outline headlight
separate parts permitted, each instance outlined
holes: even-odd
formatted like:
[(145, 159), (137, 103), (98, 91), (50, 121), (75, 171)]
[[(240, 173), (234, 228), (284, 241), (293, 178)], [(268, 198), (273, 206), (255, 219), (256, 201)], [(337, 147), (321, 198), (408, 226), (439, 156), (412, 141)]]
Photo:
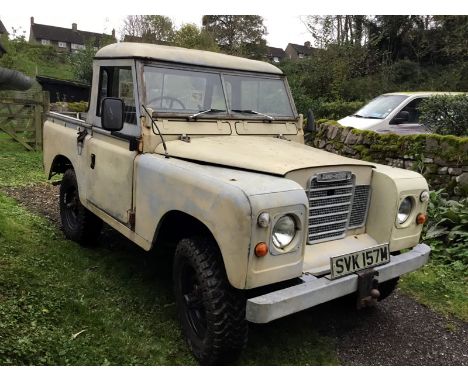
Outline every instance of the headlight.
[(286, 215), (279, 218), (274, 227), (272, 233), (272, 237), (273, 243), (278, 249), (283, 249), (290, 244), (293, 240), (295, 236), (296, 232), (296, 224), (294, 218), (289, 215)]
[(401, 224), (405, 222), (407, 220), (411, 213), (413, 206), (413, 201), (411, 197), (406, 197), (400, 204), (399, 210), (398, 211), (398, 215), (397, 220), (398, 218), (398, 223)]

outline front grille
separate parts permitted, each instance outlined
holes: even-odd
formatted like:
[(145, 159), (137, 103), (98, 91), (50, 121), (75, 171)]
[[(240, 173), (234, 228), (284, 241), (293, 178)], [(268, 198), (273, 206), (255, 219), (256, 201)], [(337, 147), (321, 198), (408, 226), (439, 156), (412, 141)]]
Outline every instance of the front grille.
[(309, 227), (308, 238), (309, 243), (317, 243), (315, 242), (337, 239), (343, 237), (347, 228), (350, 215), (352, 199), (353, 199), (355, 175), (347, 179), (334, 181), (318, 182), (316, 177), (313, 177), (310, 182), (310, 186), (308, 191), (309, 203)]
[(370, 192), (370, 186), (366, 185), (359, 185), (355, 187), (353, 202), (349, 225), (349, 228), (357, 228), (363, 226), (365, 223), (367, 214)]
[(309, 200), (309, 222), (308, 240), (309, 244), (314, 243), (338, 239), (344, 237), (347, 229), (361, 227), (365, 224), (366, 220), (370, 194), (370, 185), (359, 185), (355, 186), (355, 177), (353, 174), (349, 179), (319, 182), (315, 176), (311, 179), (309, 188), (307, 193)]

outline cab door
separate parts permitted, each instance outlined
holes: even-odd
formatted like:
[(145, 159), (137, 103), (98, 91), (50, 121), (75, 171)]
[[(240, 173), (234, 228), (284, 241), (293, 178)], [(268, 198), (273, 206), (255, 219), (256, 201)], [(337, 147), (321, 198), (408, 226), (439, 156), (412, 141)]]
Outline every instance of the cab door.
[[(92, 132), (92, 136), (87, 142), (86, 154), (88, 163), (87, 172), (87, 189), (86, 200), (122, 223), (130, 225), (130, 216), (133, 209), (133, 185), (134, 163), (137, 151), (131, 151), (130, 141), (140, 136), (136, 103), (137, 97), (135, 65), (128, 66), (99, 66), (99, 87), (94, 110), (95, 116)], [(115, 97), (120, 98), (125, 102), (124, 117), (124, 128), (119, 132), (108, 132), (101, 128), (101, 102), (104, 97)]]

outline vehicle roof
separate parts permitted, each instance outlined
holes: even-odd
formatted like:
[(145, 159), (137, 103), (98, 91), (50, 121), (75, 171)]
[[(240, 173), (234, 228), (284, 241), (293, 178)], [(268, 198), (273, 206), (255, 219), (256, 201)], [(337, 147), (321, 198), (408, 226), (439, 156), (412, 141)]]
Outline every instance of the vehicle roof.
[(411, 96), (430, 95), (450, 95), (465, 94), (462, 92), (457, 92), (431, 91), (416, 91), (412, 92), (398, 92), (386, 93), (383, 95), (404, 95)]
[(96, 54), (95, 59), (114, 58), (139, 58), (152, 60), (218, 68), (256, 72), (272, 74), (282, 74), (281, 70), (270, 63), (259, 61), (218, 53), (193, 49), (161, 45), (142, 43), (122, 42), (108, 45), (100, 49)]

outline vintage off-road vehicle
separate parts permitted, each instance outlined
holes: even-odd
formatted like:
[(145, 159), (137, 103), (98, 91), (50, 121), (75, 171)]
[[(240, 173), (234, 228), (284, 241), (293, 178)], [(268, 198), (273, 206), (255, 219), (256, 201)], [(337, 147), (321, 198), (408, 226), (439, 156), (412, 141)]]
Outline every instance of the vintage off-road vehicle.
[(247, 342), (248, 322), (265, 323), (342, 296), (355, 294), (358, 307), (368, 305), (389, 295), (395, 287), (399, 276), (417, 269), (427, 262), (430, 250), (425, 244), (418, 244), (428, 200), (428, 185), (422, 176), (414, 172), (347, 158), (304, 145), (303, 116), (297, 114), (285, 76), (271, 64), (216, 53), (147, 44), (119, 43), (103, 47), (95, 56), (92, 92), (86, 122), (51, 112), (44, 126), (44, 164), (47, 175), (63, 174), (60, 189), (60, 210), (65, 236), (82, 244), (95, 243), (104, 221), (148, 252), (160, 243), (174, 243), (173, 279), (176, 304), (183, 332), (194, 355), (203, 364), (225, 363), (235, 358)]

